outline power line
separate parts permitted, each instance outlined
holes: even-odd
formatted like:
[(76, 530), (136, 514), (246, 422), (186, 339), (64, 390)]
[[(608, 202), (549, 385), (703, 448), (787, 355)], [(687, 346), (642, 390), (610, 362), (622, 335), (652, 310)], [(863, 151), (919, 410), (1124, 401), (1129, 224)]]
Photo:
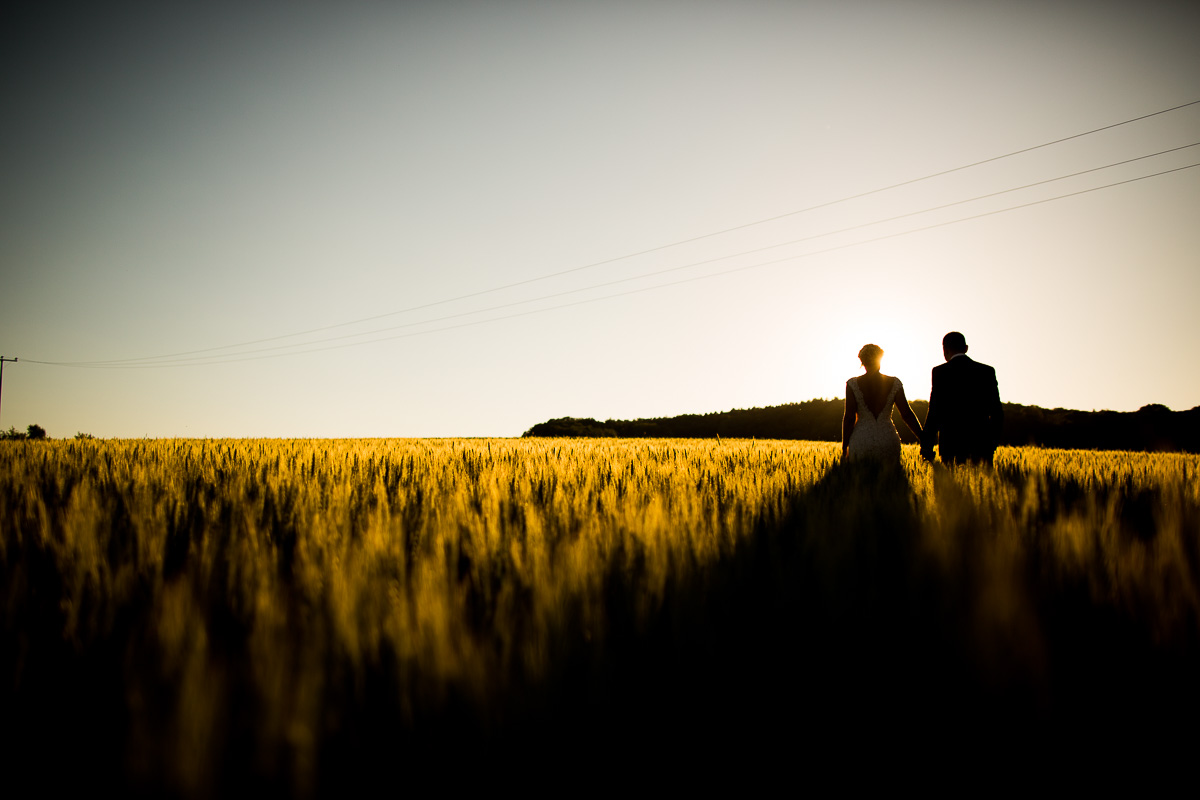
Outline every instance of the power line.
[[(97, 369), (148, 369), (172, 367), (207, 366), (307, 354), (383, 342), (458, 329), (622, 297), (816, 256), (1008, 212), (1199, 167), (1198, 163), (1003, 208), (953, 220), (946, 221), (813, 251), (636, 289), (507, 315), (462, 323), (429, 330), (404, 333), (358, 342), (351, 342), (267, 355), (251, 355), (259, 351), (210, 357), (202, 361), (141, 364), (131, 363), (113, 364), (94, 362), (51, 362), (26, 359), (29, 363)], [(286, 346), (291, 347), (303, 347), (348, 337), (337, 338)], [(397, 327), (409, 327), (413, 324), (426, 324), (452, 318), (445, 317)], [(394, 328), (378, 330), (349, 336), (363, 336), (380, 333)], [(504, 307), (498, 306), (471, 314)], [(587, 288), (600, 288), (603, 284)], [(656, 273), (638, 277), (649, 277)]]
[[(255, 354), (374, 335), (388, 331), (440, 322), (569, 295), (651, 277), (777, 247), (783, 244), (729, 255), (575, 289), (471, 311), (359, 333), (306, 342), (222, 355), (192, 357), (152, 363), (70, 362), (31, 361), (31, 363), (88, 368), (149, 368), (183, 366), (202, 366), (323, 351), (367, 344), (463, 327), (522, 316), (641, 292), (832, 252), (852, 247), (1040, 204), (1163, 175), (1200, 165), (1195, 164), (988, 212), (802, 254), (782, 258), (606, 296), (442, 328), (327, 347), (259, 356)], [(1153, 156), (1146, 156), (1114, 164), (960, 201), (809, 237), (784, 244), (800, 242), (946, 208), (1059, 180)], [(1200, 145), (1196, 144), (1172, 149), (1163, 153)]]
[[(376, 315), (295, 332), (206, 348), (133, 358), (86, 362), (80, 362), (75, 365), (123, 364), (171, 359), (277, 341), (350, 326), (435, 307), (514, 288), (657, 252), (792, 217), (940, 177), (1116, 128), (1199, 104), (1199, 99), (1161, 110), (989, 158), (789, 212), (741, 224), (727, 228), (563, 270)], [(70, 362), (38, 362), (66, 364)]]
[[(227, 354), (231, 357), (249, 355), (308, 346), (315, 344), (368, 336), (387, 331), (430, 324), (561, 297), (669, 273), (826, 237), (944, 209), (1075, 177), (1198, 146), (1198, 142), (1056, 177), (923, 209), (761, 247), (582, 287), (459, 313), (362, 332), (320, 339), (315, 341), (281, 345)], [(57, 362), (63, 366), (118, 366), (140, 362), (148, 367), (159, 363), (195, 361), (209, 363), (220, 356), (191, 355), (154, 360), (144, 359), (125, 361), (75, 362)]]

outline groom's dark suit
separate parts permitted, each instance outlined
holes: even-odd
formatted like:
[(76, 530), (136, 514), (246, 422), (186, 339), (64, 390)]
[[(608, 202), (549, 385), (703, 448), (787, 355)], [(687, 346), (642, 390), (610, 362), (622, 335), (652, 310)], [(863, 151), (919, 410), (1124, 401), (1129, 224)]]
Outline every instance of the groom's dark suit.
[(929, 453), (937, 442), (942, 461), (952, 463), (975, 461), (991, 464), (1000, 437), (1003, 415), (994, 368), (960, 354), (933, 369), (929, 408), (923, 431), (923, 447)]

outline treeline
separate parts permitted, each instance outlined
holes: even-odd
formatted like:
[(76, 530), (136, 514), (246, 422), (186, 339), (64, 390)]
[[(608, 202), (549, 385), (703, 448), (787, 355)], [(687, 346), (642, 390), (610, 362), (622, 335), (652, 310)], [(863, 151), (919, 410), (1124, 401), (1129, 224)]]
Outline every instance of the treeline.
[[(10, 427), (7, 431), (0, 431), (0, 441), (7, 440), (27, 440), (42, 441), (50, 439), (46, 431), (42, 426), (35, 424), (29, 424), (25, 432), (21, 432), (14, 427)], [(77, 432), (73, 438), (77, 440), (91, 440), (96, 438), (91, 434), (83, 432)]]
[(36, 424), (29, 424), (25, 432), (18, 431), (15, 427), (11, 427), (6, 431), (0, 431), (0, 440), (43, 440), (48, 438), (45, 429)]
[[(1002, 444), (1084, 449), (1200, 452), (1200, 407), (1177, 412), (1158, 404), (1147, 405), (1135, 412), (1068, 410), (1006, 403)], [(650, 419), (598, 421), (590, 418), (558, 418), (534, 425), (523, 435), (529, 437), (585, 437), (746, 438), (839, 441), (844, 401), (818, 399), (778, 406)], [(894, 411), (893, 420), (904, 443), (915, 443), (915, 438)], [(928, 408), (927, 401), (917, 400), (910, 403), (918, 418), (924, 421)]]

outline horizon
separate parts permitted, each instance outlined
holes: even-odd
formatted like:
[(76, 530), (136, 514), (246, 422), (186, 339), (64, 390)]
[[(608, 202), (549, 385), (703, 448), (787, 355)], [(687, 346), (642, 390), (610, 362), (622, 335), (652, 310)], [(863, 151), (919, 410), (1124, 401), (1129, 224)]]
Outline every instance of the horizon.
[[(522, 439), (527, 432), (537, 425), (556, 420), (569, 419), (599, 423), (668, 420), (689, 416), (706, 416), (728, 414), (741, 411), (758, 411), (811, 403), (843, 403), (843, 398), (815, 398), (766, 406), (737, 407), (724, 410), (701, 412), (688, 412), (657, 417), (615, 418), (575, 417), (568, 415), (543, 419), (529, 424), (522, 433), (509, 436), (484, 435), (480, 436), (454, 435), (416, 436), (383, 436), (377, 435), (355, 436), (179, 436), (166, 435), (158, 436), (98, 436), (85, 431), (78, 431), (74, 434), (56, 436), (36, 422), (31, 424), (44, 429), (46, 439), (74, 439), (82, 435), (84, 439), (137, 440), (180, 439), (217, 441), (230, 440), (278, 439), (282, 440), (327, 439), (331, 440), (352, 439), (427, 439), (432, 440), (449, 439)], [(1185, 409), (1176, 409), (1156, 403), (1148, 403), (1131, 411), (1119, 411), (1111, 409), (1082, 409), (1059, 407), (1050, 407), (1002, 401), (1005, 406), (1019, 406), (1025, 408), (1038, 408), (1044, 411), (1061, 411), (1090, 414), (1136, 414), (1150, 407), (1162, 407), (1171, 413), (1185, 413), (1200, 410), (1200, 405)], [(0, 427), (0, 433), (11, 433), (22, 434), (24, 430), (11, 426), (7, 429)], [(909, 401), (915, 405), (928, 403), (927, 398), (913, 398)]]
[(254, 5), (217, 2), (201, 8), (69, 5), (10, 11), (0, 52), (0, 90), (12, 121), (1, 130), (0, 352), (4, 357), (0, 427), (114, 438), (512, 438), (547, 418), (652, 419), (840, 398), (865, 342), (884, 347), (883, 371), (901, 377), (910, 399), (925, 398), (944, 332), (962, 330), (976, 359), (997, 368), (1001, 401), (1049, 409), (1134, 411), (1149, 404), (1187, 411), (1200, 405), (1200, 376), (1177, 370), (1178, 354), (1200, 341), (1200, 319), (1190, 308), (1200, 288), (1200, 52), (1193, 45), (1200, 5), (1160, 1), (1133, 7), (1076, 2), (1018, 8), (1003, 2), (689, 4), (659, 0), (642, 5), (559, 6), (534, 2)]

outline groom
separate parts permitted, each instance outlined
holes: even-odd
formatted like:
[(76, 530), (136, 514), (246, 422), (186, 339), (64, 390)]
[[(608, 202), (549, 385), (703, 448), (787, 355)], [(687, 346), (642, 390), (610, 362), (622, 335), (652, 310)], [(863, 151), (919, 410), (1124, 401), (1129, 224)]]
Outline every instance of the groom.
[(946, 362), (932, 370), (932, 385), (928, 409), (922, 436), (922, 455), (928, 460), (933, 461), (933, 446), (938, 443), (941, 461), (953, 464), (972, 462), (992, 465), (995, 447), (999, 441), (1003, 418), (995, 371), (992, 367), (972, 360), (966, 354), (968, 348), (963, 334), (951, 331), (943, 339), (943, 351)]

